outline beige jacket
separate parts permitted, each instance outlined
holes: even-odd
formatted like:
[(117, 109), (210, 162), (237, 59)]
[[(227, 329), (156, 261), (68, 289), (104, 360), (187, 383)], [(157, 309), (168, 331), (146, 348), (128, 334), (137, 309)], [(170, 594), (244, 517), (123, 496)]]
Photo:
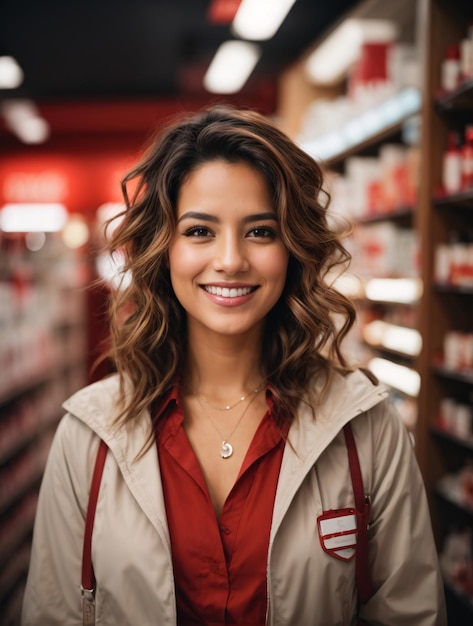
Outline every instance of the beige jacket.
[[(446, 624), (443, 592), (423, 485), (406, 430), (392, 410), (385, 388), (372, 385), (360, 371), (344, 379), (338, 376), (315, 421), (303, 405), (288, 435), (293, 447), (286, 445), (275, 502), (268, 559), (268, 626), (329, 626), (354, 624), (357, 600), (354, 576), (354, 561), (342, 561), (322, 551), (316, 521), (323, 510), (346, 508), (354, 504), (345, 444), (341, 428), (352, 419), (366, 489), (372, 501), (369, 543), (371, 567), (376, 593), (361, 610), (361, 616), (369, 625), (442, 626)], [(81, 553), (88, 493), (99, 437), (104, 439), (109, 447), (96, 513), (92, 552), (97, 582), (97, 626), (174, 626), (176, 622), (175, 596), (170, 546), (156, 447), (152, 446), (138, 461), (134, 461), (149, 433), (150, 417), (145, 412), (133, 428), (112, 429), (118, 380), (114, 377), (82, 389), (64, 404), (67, 413), (58, 427), (43, 480), (35, 526), (31, 563), (23, 607), (23, 626), (79, 626), (81, 622)]]

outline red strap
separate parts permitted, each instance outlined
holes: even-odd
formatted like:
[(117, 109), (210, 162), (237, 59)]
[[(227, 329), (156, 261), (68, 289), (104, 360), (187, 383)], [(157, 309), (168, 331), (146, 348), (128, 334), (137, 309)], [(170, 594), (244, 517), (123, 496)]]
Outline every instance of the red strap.
[(366, 603), (373, 594), (373, 590), (369, 566), (368, 547), (368, 526), (370, 507), (369, 501), (364, 492), (363, 481), (359, 461), (356, 445), (350, 422), (344, 426), (344, 433), (348, 454), (350, 471), (355, 501), (358, 533), (357, 540), (356, 563), (356, 581), (359, 598), (362, 603)]
[(102, 439), (98, 449), (91, 485), (88, 505), (86, 517), (85, 530), (83, 546), (82, 569), (82, 589), (92, 591), (95, 586), (95, 579), (92, 562), (91, 554), (92, 536), (95, 514), (102, 476), (108, 448)]

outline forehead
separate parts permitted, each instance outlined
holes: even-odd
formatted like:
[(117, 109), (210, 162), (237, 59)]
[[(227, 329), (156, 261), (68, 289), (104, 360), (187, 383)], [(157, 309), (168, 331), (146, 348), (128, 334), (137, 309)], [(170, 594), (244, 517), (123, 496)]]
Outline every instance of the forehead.
[(226, 207), (242, 209), (246, 207), (250, 210), (254, 208), (264, 206), (265, 210), (273, 210), (269, 186), (263, 174), (249, 164), (242, 162), (232, 163), (221, 160), (215, 160), (200, 165), (190, 173), (182, 185), (178, 195), (177, 209), (179, 214), (193, 207), (222, 209)]

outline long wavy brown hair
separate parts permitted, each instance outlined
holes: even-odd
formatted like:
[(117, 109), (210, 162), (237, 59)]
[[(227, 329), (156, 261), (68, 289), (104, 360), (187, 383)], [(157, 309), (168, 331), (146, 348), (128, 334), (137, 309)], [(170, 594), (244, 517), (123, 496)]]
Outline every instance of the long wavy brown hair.
[(126, 206), (120, 226), (114, 230), (109, 246), (110, 254), (120, 253), (124, 259), (123, 272), (132, 279), (113, 292), (111, 302), (111, 348), (109, 354), (120, 376), (121, 421), (131, 421), (145, 409), (155, 410), (185, 369), (186, 349), (186, 315), (172, 289), (168, 264), (168, 250), (176, 229), (176, 207), (179, 190), (191, 172), (208, 161), (221, 160), (231, 163), (246, 163), (262, 174), (267, 182), (280, 226), (281, 237), (290, 254), (286, 284), (281, 298), (267, 316), (261, 352), (261, 374), (275, 390), (277, 413), (280, 419), (292, 419), (301, 399), (317, 401), (311, 380), (314, 376), (321, 377), (326, 388), (335, 369), (345, 374), (349, 369), (341, 350), (342, 341), (354, 322), (355, 312), (351, 302), (334, 288), (332, 277), (334, 269), (344, 271), (351, 257), (343, 245), (340, 232), (332, 226), (328, 215), (329, 195), (323, 188), (323, 173), (317, 162), (301, 149), (269, 119), (255, 112), (219, 105), (179, 119), (158, 133), (140, 163), (123, 179), (122, 186)]

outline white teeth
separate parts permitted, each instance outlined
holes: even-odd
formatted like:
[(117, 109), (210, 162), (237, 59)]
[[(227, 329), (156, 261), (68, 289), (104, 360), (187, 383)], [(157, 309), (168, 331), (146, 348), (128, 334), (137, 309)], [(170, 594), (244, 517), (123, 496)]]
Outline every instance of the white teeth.
[(251, 288), (231, 288), (211, 286), (204, 286), (205, 290), (210, 294), (224, 297), (228, 298), (232, 298), (247, 295), (251, 292)]

